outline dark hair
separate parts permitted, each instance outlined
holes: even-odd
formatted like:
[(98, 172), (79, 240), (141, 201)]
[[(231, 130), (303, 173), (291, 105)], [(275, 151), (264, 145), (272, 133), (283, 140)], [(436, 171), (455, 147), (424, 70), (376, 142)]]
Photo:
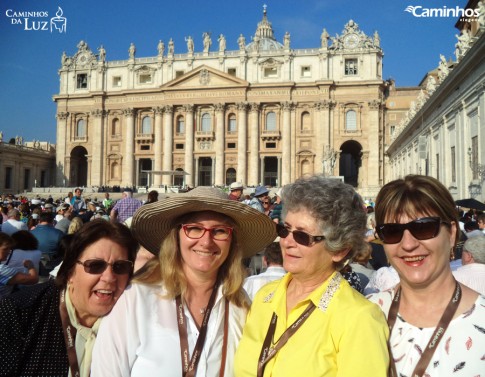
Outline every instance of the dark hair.
[(56, 282), (59, 286), (66, 286), (69, 279), (72, 274), (77, 262), (86, 248), (98, 241), (105, 238), (114, 242), (126, 249), (128, 253), (128, 260), (134, 262), (139, 245), (127, 227), (120, 223), (112, 223), (102, 219), (97, 219), (85, 224), (79, 231), (75, 233), (68, 247), (62, 264), (57, 275)]
[(15, 243), (14, 247), (15, 249), (28, 250), (37, 250), (38, 248), (38, 241), (34, 235), (28, 231), (24, 230), (14, 232), (11, 236)]
[(464, 224), (464, 228), (466, 232), (469, 232), (474, 230), (478, 230), (479, 228), (479, 226), (477, 222), (473, 221), (468, 221)]
[(402, 179), (398, 179), (390, 182), (383, 186), (377, 196), (375, 209), (377, 226), (388, 222), (398, 222), (401, 216), (406, 215), (411, 218), (416, 218), (419, 216), (436, 216), (440, 217), (442, 221), (456, 224), (455, 238), (455, 246), (459, 239), (460, 230), (454, 201), (448, 189), (440, 182), (436, 179), (432, 177), (420, 175), (408, 175)]
[(272, 242), (271, 244), (266, 247), (264, 252), (264, 256), (266, 259), (268, 265), (273, 264), (282, 265), (283, 261), (281, 247), (279, 243), (280, 242)]
[(8, 246), (6, 247), (11, 248), (13, 247), (15, 242), (14, 241), (11, 236), (5, 233), (1, 232), (0, 233), (0, 247), (3, 246)]
[(53, 212), (42, 212), (39, 216), (39, 223), (45, 222), (52, 223), (54, 219), (54, 215), (55, 216)]
[(148, 193), (147, 202), (148, 203), (152, 203), (158, 201), (158, 199), (159, 193), (155, 190), (153, 190)]
[(70, 244), (74, 236), (74, 234), (65, 234), (59, 241), (58, 245), (57, 252), (58, 257), (63, 259), (67, 253), (68, 249), (69, 251)]

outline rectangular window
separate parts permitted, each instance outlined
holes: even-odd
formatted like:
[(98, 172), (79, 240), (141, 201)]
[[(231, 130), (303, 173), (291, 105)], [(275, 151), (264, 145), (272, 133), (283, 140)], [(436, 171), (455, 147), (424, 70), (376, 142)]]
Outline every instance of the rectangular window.
[(119, 76), (115, 76), (117, 77), (113, 77), (112, 82), (112, 86), (115, 87), (121, 87), (121, 77)]
[(358, 60), (356, 59), (345, 59), (345, 75), (357, 75), (358, 73)]
[(228, 149), (236, 149), (236, 143), (228, 143), (227, 146)]
[(145, 151), (150, 150), (150, 145), (142, 145), (140, 146), (140, 150), (141, 150)]
[(152, 83), (152, 75), (150, 74), (140, 74), (139, 79), (139, 83), (142, 84), (147, 84)]
[(11, 189), (12, 187), (12, 175), (13, 171), (12, 167), (6, 167), (5, 172), (5, 189)]
[(84, 74), (77, 74), (77, 89), (86, 89), (87, 87), (87, 74), (83, 73)]
[(274, 78), (278, 77), (278, 71), (276, 67), (266, 67), (268, 68), (264, 68), (264, 77), (269, 78)]
[(184, 71), (176, 71), (175, 74), (175, 78), (181, 77), (184, 73)]
[(267, 142), (266, 144), (266, 148), (268, 149), (272, 149), (276, 148), (276, 143), (274, 142)]
[(175, 149), (179, 150), (183, 150), (184, 149), (184, 145), (183, 143), (179, 143), (175, 145)]
[(311, 67), (309, 66), (302, 66), (301, 69), (301, 77), (308, 78), (306, 77), (311, 77)]
[(228, 70), (228, 74), (232, 76), (236, 76), (236, 68), (229, 68)]
[(391, 136), (394, 135), (395, 129), (396, 127), (393, 125), (391, 125), (390, 130), (390, 134)]
[(455, 146), (451, 147), (451, 178), (452, 182), (456, 182), (456, 163)]
[(472, 179), (475, 180), (479, 179), (478, 170), (478, 136), (476, 136), (471, 138), (471, 158), (472, 170), (473, 176), (472, 174)]

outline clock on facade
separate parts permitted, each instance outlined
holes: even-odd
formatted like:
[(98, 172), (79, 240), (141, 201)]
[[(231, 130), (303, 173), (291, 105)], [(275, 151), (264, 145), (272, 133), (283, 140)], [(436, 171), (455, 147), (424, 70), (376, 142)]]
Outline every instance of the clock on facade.
[(347, 35), (344, 38), (344, 45), (346, 48), (353, 49), (357, 47), (358, 47), (359, 42), (359, 38), (357, 34), (352, 33)]

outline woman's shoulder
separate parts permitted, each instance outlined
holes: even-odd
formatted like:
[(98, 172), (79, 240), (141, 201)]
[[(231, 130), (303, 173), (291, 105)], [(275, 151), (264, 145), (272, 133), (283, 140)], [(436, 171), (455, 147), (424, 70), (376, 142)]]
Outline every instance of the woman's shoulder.
[(388, 313), (393, 298), (395, 293), (393, 289), (389, 289), (387, 290), (370, 294), (365, 297), (369, 300), (369, 301), (378, 305), (384, 313)]
[(60, 289), (52, 280), (47, 282), (28, 286), (9, 296), (0, 301), (0, 315), (4, 316), (8, 313), (21, 312), (25, 313), (28, 312), (42, 312), (45, 308), (54, 307), (58, 308)]

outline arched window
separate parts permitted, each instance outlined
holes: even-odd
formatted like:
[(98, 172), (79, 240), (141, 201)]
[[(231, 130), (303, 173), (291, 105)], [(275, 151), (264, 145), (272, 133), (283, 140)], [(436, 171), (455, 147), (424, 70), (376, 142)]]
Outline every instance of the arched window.
[(203, 132), (209, 132), (212, 130), (211, 123), (211, 117), (209, 113), (205, 113), (202, 115), (201, 130)]
[(267, 113), (266, 118), (266, 131), (275, 131), (277, 130), (276, 125), (276, 113), (272, 111), (271, 111)]
[(301, 130), (303, 131), (307, 131), (311, 130), (311, 118), (309, 113), (307, 112), (303, 112), (301, 116)]
[(79, 121), (78, 119), (76, 130), (76, 137), (85, 137), (86, 135), (86, 122), (84, 119), (80, 119)]
[(236, 170), (233, 168), (228, 168), (226, 171), (226, 184), (228, 187), (231, 183), (236, 182)]
[(345, 127), (346, 131), (356, 131), (357, 129), (357, 119), (356, 112), (353, 110), (349, 110), (346, 112), (345, 119)]
[(151, 119), (149, 116), (145, 116), (142, 120), (142, 128), (141, 133), (144, 134), (151, 134), (152, 132), (151, 123)]
[(120, 122), (118, 118), (114, 118), (112, 122), (111, 134), (114, 136), (119, 135), (121, 134), (120, 127)]
[(177, 117), (176, 128), (176, 134), (184, 134), (185, 132), (185, 124), (184, 117), (181, 115)]
[(236, 124), (236, 116), (235, 114), (231, 114), (229, 115), (228, 124), (228, 132), (236, 132), (237, 129)]

